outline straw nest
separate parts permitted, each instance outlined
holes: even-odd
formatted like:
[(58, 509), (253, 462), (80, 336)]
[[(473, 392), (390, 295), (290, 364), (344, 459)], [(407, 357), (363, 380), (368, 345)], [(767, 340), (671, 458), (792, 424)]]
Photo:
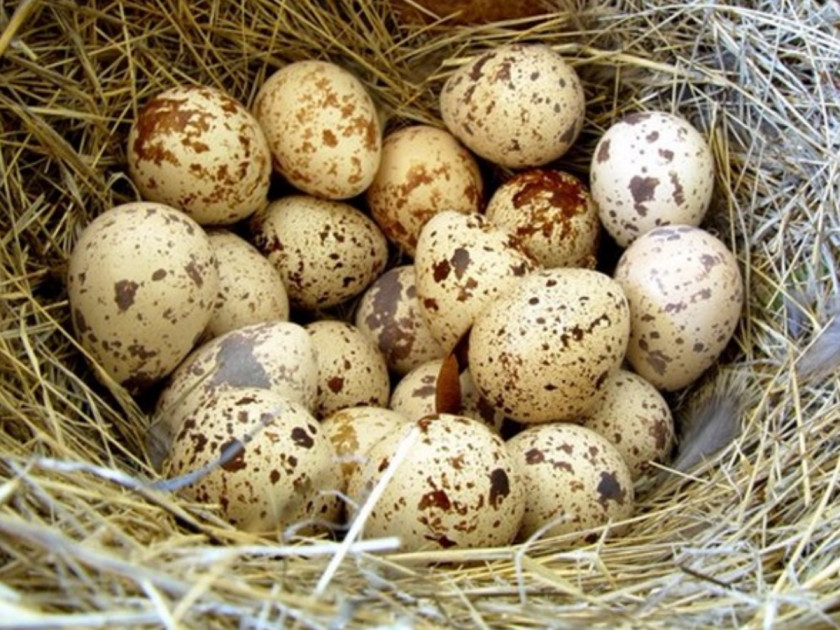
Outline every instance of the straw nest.
[[(759, 0), (738, 3), (641, 1), (555, 2), (557, 12), (538, 20), (470, 26), (400, 25), (387, 1), (301, 0), (37, 2), (0, 4), (0, 325), (0, 627), (334, 628), (483, 627), (819, 627), (840, 623), (840, 397), (838, 393), (840, 204), (840, 6), (835, 2)], [(194, 505), (148, 485), (155, 477), (141, 448), (148, 417), (124, 392), (97, 384), (71, 334), (63, 278), (67, 257), (81, 228), (102, 210), (137, 196), (125, 172), (125, 137), (139, 104), (163, 87), (187, 83), (214, 84), (250, 104), (263, 78), (288, 60), (325, 57), (352, 69), (373, 91), (391, 128), (407, 122), (437, 122), (437, 93), (448, 72), (476, 52), (516, 39), (547, 42), (572, 60), (586, 84), (588, 124), (564, 167), (584, 176), (595, 140), (611, 122), (627, 110), (664, 109), (687, 116), (710, 139), (719, 172), (716, 192), (707, 225), (736, 251), (749, 290), (742, 322), (724, 358), (702, 382), (671, 400), (683, 423), (710, 398), (723, 411), (736, 409), (740, 432), (718, 456), (685, 474), (666, 471), (640, 488), (640, 503), (628, 535), (568, 551), (546, 539), (518, 547), (429, 554), (398, 554), (384, 541), (271, 541), (234, 531), (208, 506)]]

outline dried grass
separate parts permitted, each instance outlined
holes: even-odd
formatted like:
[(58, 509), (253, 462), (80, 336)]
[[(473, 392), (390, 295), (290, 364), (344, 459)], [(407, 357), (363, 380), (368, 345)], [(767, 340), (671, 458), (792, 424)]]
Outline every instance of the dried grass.
[[(383, 1), (307, 0), (40, 2), (0, 3), (0, 480), (0, 628), (332, 628), (822, 627), (840, 625), (840, 407), (836, 313), (840, 248), (840, 6), (837, 2), (754, 0), (733, 4), (653, 0), (558, 3), (558, 12), (544, 19), (476, 27), (400, 27)], [(504, 549), (410, 554), (386, 553), (391, 541), (359, 541), (342, 548), (343, 562), (334, 562), (339, 543), (265, 541), (230, 529), (207, 507), (149, 488), (154, 475), (143, 454), (144, 410), (116, 387), (97, 384), (70, 333), (62, 273), (79, 228), (110, 205), (137, 197), (125, 173), (124, 143), (129, 123), (142, 100), (169, 84), (196, 82), (220, 86), (248, 103), (265, 76), (285, 61), (314, 57), (331, 59), (353, 69), (375, 93), (390, 126), (437, 120), (436, 94), (445, 76), (470, 54), (515, 39), (547, 42), (572, 59), (585, 82), (590, 111), (582, 139), (563, 165), (583, 175), (597, 135), (626, 110), (678, 110), (710, 137), (720, 176), (709, 226), (736, 251), (748, 286), (748, 300), (736, 338), (720, 366), (701, 384), (673, 400), (679, 416), (687, 416), (707, 393), (739, 387), (743, 432), (720, 456), (686, 475), (667, 472), (641, 488), (639, 509), (628, 535), (569, 552), (550, 539)]]

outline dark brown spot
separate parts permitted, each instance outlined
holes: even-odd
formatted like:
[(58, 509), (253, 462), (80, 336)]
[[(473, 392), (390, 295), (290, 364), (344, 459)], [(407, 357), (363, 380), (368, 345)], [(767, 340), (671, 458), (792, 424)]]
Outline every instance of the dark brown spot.
[(598, 163), (603, 163), (609, 160), (610, 156), (609, 150), (611, 141), (607, 138), (601, 142), (597, 152), (596, 159)]
[(303, 448), (310, 449), (314, 444), (312, 437), (304, 428), (296, 427), (291, 431), (291, 438), (296, 445)]
[[(244, 446), (239, 440), (234, 438), (224, 443), (220, 446), (220, 456), (227, 460), (220, 467), (227, 472), (236, 472), (246, 468), (245, 458), (244, 460), (245, 452)], [(233, 455), (229, 456), (232, 451)]]
[(341, 391), (343, 387), (344, 382), (344, 378), (338, 376), (334, 376), (328, 379), (327, 384), (329, 388), (333, 393), (337, 393)]
[(489, 504), (498, 510), (501, 503), (510, 493), (510, 487), (508, 475), (504, 469), (498, 468), (491, 472), (490, 476), (491, 486), (489, 496)]
[(543, 451), (537, 448), (532, 448), (525, 453), (525, 460), (527, 464), (531, 465), (541, 463), (545, 461), (545, 456)]
[(128, 280), (122, 280), (115, 283), (115, 300), (121, 313), (133, 305), (136, 293), (139, 287), (138, 283)]
[(614, 501), (620, 504), (624, 503), (626, 495), (626, 491), (622, 488), (614, 473), (609, 473), (603, 470), (600, 475), (600, 480), (597, 489), (599, 496), (599, 503), (605, 507), (610, 500)]
[(160, 269), (156, 270), (152, 275), (152, 280), (155, 281), (159, 281), (166, 277), (167, 273), (166, 269)]
[(647, 208), (644, 203), (653, 199), (656, 187), (660, 184), (657, 178), (635, 176), (631, 179), (629, 187), (634, 201), (634, 208), (640, 216), (646, 216), (647, 212)]
[(445, 511), (449, 511), (451, 508), (451, 503), (445, 491), (438, 489), (434, 489), (434, 490), (423, 495), (418, 504), (418, 510), (426, 510), (430, 508), (435, 508)]

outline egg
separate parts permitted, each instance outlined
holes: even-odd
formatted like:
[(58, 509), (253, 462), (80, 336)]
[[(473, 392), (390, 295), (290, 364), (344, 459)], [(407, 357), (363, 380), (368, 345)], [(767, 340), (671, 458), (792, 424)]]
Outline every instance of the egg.
[(421, 312), (434, 338), (447, 353), (453, 349), (481, 312), (538, 266), (523, 250), (519, 242), (513, 235), (491, 225), (484, 216), (475, 214), (467, 215), (452, 211), (442, 211), (429, 220), (420, 233), (415, 260), (416, 286)]
[(612, 373), (603, 387), (603, 397), (596, 409), (581, 423), (606, 438), (615, 445), (627, 464), (634, 481), (652, 471), (654, 462), (660, 463), (666, 460), (674, 444), (675, 434), (673, 418), (667, 402), (655, 387), (640, 376), (628, 370), (620, 369)]
[(379, 116), (372, 98), (357, 77), (347, 70), (333, 63), (316, 60), (305, 60), (291, 63), (272, 74), (262, 85), (256, 97), (253, 110), (268, 139), (275, 170), (301, 191), (328, 199), (346, 199), (361, 194), (370, 184), (378, 168), (382, 150), (382, 131)]
[(366, 200), (372, 216), (388, 239), (409, 256), (413, 256), (420, 230), (433, 215), (442, 210), (451, 210), (467, 214), (480, 212), (483, 207), (483, 182), (478, 164), (468, 150), (446, 130), (427, 125), (414, 125), (393, 131), (385, 137), (380, 166), (372, 183), (366, 194)]
[(402, 443), (413, 434), (417, 436), (364, 523), (364, 537), (399, 536), (403, 551), (490, 547), (507, 545), (514, 539), (524, 511), (525, 499), (521, 481), (502, 440), (483, 424), (465, 417), (447, 414), (436, 414), (399, 427), (384, 436), (369, 450), (367, 463), (349, 477), (348, 495), (359, 504), (363, 503), (391, 464)]
[(585, 427), (568, 423), (551, 423), (528, 427), (505, 444), (525, 487), (526, 505), (518, 540), (526, 540), (539, 532), (542, 538), (565, 535), (565, 541), (557, 541), (558, 546), (570, 546), (597, 541), (602, 535), (601, 528), (610, 524), (610, 534), (622, 534), (627, 529), (623, 522), (633, 515), (635, 498), (633, 482), (627, 465), (616, 447), (604, 437)]
[(539, 168), (523, 171), (514, 175), (497, 188), (487, 205), (485, 215), (491, 223), (515, 234), (529, 254), (545, 268), (561, 267), (565, 266), (595, 268), (599, 240), (600, 224), (597, 208), (584, 184), (571, 174), (559, 170)]
[(401, 265), (387, 270), (369, 286), (358, 303), (354, 318), (356, 327), (375, 342), (382, 353), (390, 370), (398, 375), (403, 375), (415, 367), (428, 361), (443, 357), (444, 351), (432, 335), (421, 312), (416, 292), (415, 271), (413, 265)]
[(385, 360), (374, 343), (353, 325), (347, 322), (331, 320), (320, 320), (305, 325), (315, 351), (318, 367), (318, 380), (315, 415), (322, 418), (342, 409), (360, 405), (387, 406), (390, 393), (390, 379)]
[(255, 214), (250, 223), (250, 227), (254, 242), (280, 273), (292, 307), (307, 310), (325, 309), (339, 304), (363, 292), (384, 270), (388, 256), (387, 241), (375, 223), (366, 215), (351, 205), (341, 202), (325, 200), (306, 195), (291, 195), (272, 202), (266, 209)]
[(162, 204), (150, 202), (134, 202), (117, 206), (96, 217), (81, 233), (68, 261), (67, 288), (73, 328), (80, 344), (103, 373), (96, 375), (119, 382), (131, 393), (139, 393), (169, 374), (193, 348), (212, 316), (219, 283), (212, 246), (201, 226), (183, 212)]
[(289, 300), (280, 275), (271, 263), (252, 245), (244, 239), (227, 230), (218, 229), (208, 232), (216, 260), (219, 279), (219, 290), (212, 317), (207, 328), (207, 335), (214, 337), (251, 324), (289, 319)]
[(447, 79), (440, 94), (441, 115), (448, 130), (476, 154), (495, 164), (511, 168), (524, 168), (544, 165), (563, 156), (576, 140), (583, 126), (585, 111), (585, 96), (575, 69), (547, 45), (516, 43), (497, 46), (464, 64)]
[(471, 374), (479, 392), (506, 416), (523, 423), (537, 423), (563, 420), (578, 421), (598, 404), (604, 384), (612, 371), (621, 366), (630, 333), (630, 311), (621, 286), (607, 275), (592, 270), (575, 268), (557, 268), (534, 272), (500, 297), (477, 318), (470, 333), (468, 357)]
[(271, 158), (266, 137), (256, 119), (241, 103), (219, 90), (204, 86), (177, 86), (153, 96), (138, 112), (129, 133), (127, 154), (129, 174), (144, 199), (171, 205), (184, 211), (201, 224), (231, 224), (245, 218), (266, 204), (271, 174)]
[(737, 259), (722, 241), (701, 228), (688, 225), (672, 225), (655, 228), (637, 239), (623, 252), (613, 275), (629, 300), (632, 322), (627, 358), (632, 369), (660, 390), (673, 391), (689, 385), (713, 365), (730, 340), (737, 326), (744, 300), (743, 283)]
[(669, 224), (699, 225), (707, 212), (714, 186), (714, 161), (709, 145), (699, 131), (683, 118), (666, 112), (651, 111), (630, 114), (610, 126), (597, 143), (591, 162), (590, 181), (592, 195), (599, 209), (599, 216), (606, 230), (621, 247), (626, 247), (637, 238), (657, 226)]
[(341, 505), (337, 492), (340, 488), (340, 469), (326, 435), (319, 430), (318, 423), (304, 407), (266, 389), (243, 388), (226, 391), (211, 399), (205, 399), (188, 413), (174, 440), (163, 470), (165, 476), (172, 477), (194, 472), (217, 461), (227, 450), (240, 446), (239, 452), (183, 489), (182, 494), (194, 501), (219, 505), (224, 518), (242, 530), (269, 535), (280, 533), (315, 534), (336, 523)]

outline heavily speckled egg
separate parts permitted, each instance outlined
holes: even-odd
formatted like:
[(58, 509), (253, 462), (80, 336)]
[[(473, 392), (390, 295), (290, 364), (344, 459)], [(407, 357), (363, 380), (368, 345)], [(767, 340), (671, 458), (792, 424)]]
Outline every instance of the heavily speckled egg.
[(422, 314), (433, 336), (446, 352), (451, 351), (483, 310), (533, 271), (538, 266), (522, 249), (515, 236), (490, 224), (483, 215), (466, 215), (451, 211), (443, 211), (434, 216), (421, 231), (416, 253), (415, 266), (417, 293)]
[(446, 127), (462, 142), (476, 154), (496, 164), (512, 168), (520, 168), (544, 165), (562, 156), (574, 143), (582, 128), (585, 112), (584, 92), (576, 72), (561, 56), (546, 45), (517, 43), (495, 47), (456, 70), (446, 82), (440, 94), (441, 114)]
[(422, 315), (416, 294), (415, 271), (413, 265), (402, 265), (388, 270), (369, 286), (359, 302), (355, 315), (355, 325), (376, 343), (385, 358), (390, 370), (402, 376), (415, 367), (428, 361), (443, 357), (444, 351), (433, 337)]
[(265, 389), (244, 388), (222, 392), (216, 397), (204, 400), (189, 412), (173, 442), (170, 454), (163, 467), (165, 476), (176, 476), (193, 472), (219, 459), (226, 450), (240, 446), (239, 453), (180, 491), (191, 500), (220, 505), (222, 515), (232, 524), (246, 531), (275, 535), (282, 529), (285, 533), (314, 534), (337, 522), (341, 505), (337, 492), (340, 488), (340, 469), (326, 435), (319, 430), (317, 422), (305, 408)]
[(297, 188), (307, 193), (329, 199), (346, 199), (362, 193), (371, 183), (379, 165), (382, 147), (382, 130), (375, 104), (363, 85), (352, 73), (332, 63), (315, 60), (306, 60), (289, 64), (269, 77), (261, 87), (255, 101), (254, 112), (268, 139), (275, 169)]
[(368, 463), (350, 476), (348, 495), (361, 504), (388, 468), (404, 440), (414, 432), (415, 440), (365, 522), (364, 533), (366, 537), (399, 536), (404, 551), (503, 546), (510, 543), (518, 530), (525, 504), (521, 481), (502, 440), (483, 424), (465, 417), (438, 413), (397, 428), (386, 435), (368, 451)]
[(352, 324), (334, 320), (321, 320), (309, 323), (305, 327), (311, 338), (318, 364), (318, 381), (315, 413), (317, 417), (322, 418), (342, 409), (362, 405), (387, 407), (390, 393), (390, 379), (385, 359), (374, 343)]
[(469, 337), (469, 364), (473, 379), (479, 391), (507, 416), (524, 424), (563, 420), (577, 421), (598, 403), (603, 385), (610, 373), (622, 364), (629, 334), (630, 316), (627, 302), (620, 285), (608, 276), (593, 270), (573, 268), (557, 268), (532, 273), (499, 298), (476, 319)]
[(668, 224), (700, 225), (711, 200), (714, 182), (714, 163), (711, 151), (703, 136), (685, 119), (668, 113), (651, 111), (631, 114), (613, 124), (600, 139), (592, 158), (590, 174), (591, 193), (598, 207), (601, 220), (605, 228), (620, 246), (627, 247), (632, 241), (656, 226)]
[(242, 104), (219, 90), (198, 86), (183, 86), (169, 89), (151, 98), (138, 113), (129, 134), (127, 155), (129, 174), (144, 198), (174, 206), (184, 211), (201, 224), (230, 224), (241, 220), (266, 204), (271, 175), (271, 157), (265, 136), (257, 121)]
[(249, 325), (264, 322), (289, 319), (289, 302), (285, 287), (279, 274), (272, 264), (252, 245), (242, 238), (227, 230), (214, 230), (208, 233), (214, 251), (219, 277), (219, 291), (215, 304), (214, 312), (207, 329), (207, 334), (212, 337)]
[(527, 250), (544, 268), (563, 267), (578, 267), (595, 268), (599, 240), (600, 224), (597, 208), (584, 184), (577, 178), (565, 172), (551, 169), (533, 169), (516, 174), (497, 188), (487, 205), (485, 215), (491, 223), (515, 234)]
[(603, 398), (595, 410), (585, 418), (583, 425), (605, 437), (615, 445), (626, 461), (634, 480), (652, 471), (652, 462), (664, 462), (674, 445), (675, 437), (673, 417), (666, 401), (655, 387), (640, 376), (632, 372), (621, 369), (612, 373), (603, 387)]
[(375, 223), (366, 215), (347, 203), (324, 200), (305, 195), (292, 195), (273, 202), (263, 211), (256, 213), (250, 223), (255, 244), (280, 272), (292, 306), (308, 310), (328, 308), (343, 302), (363, 292), (384, 270), (388, 255), (387, 241)]
[(384, 140), (381, 165), (365, 196), (372, 215), (388, 239), (412, 257), (421, 228), (433, 215), (442, 210), (450, 210), (466, 213), (479, 213), (483, 206), (483, 183), (478, 164), (470, 152), (445, 130), (427, 125), (416, 125), (392, 131)]
[(82, 346), (109, 377), (120, 383), (132, 393), (137, 393), (169, 374), (196, 344), (212, 315), (219, 284), (212, 245), (201, 226), (182, 212), (165, 205), (151, 202), (134, 202), (112, 208), (94, 219), (80, 235), (68, 262), (67, 287), (73, 326)]
[(723, 242), (701, 228), (687, 225), (673, 225), (656, 228), (637, 239), (621, 256), (614, 275), (628, 298), (632, 319), (630, 340), (627, 350), (627, 358), (634, 370), (659, 389), (672, 391), (690, 384), (714, 363), (731, 338), (737, 325), (744, 299), (743, 282), (736, 258)]
[[(570, 545), (596, 542), (602, 535), (601, 526), (622, 521), (631, 517), (634, 509), (634, 487), (629, 469), (616, 447), (605, 438), (590, 429), (578, 425), (563, 423), (550, 423), (530, 427), (508, 441), (506, 445), (516, 467), (524, 482), (526, 501), (526, 508), (518, 538), (524, 541), (541, 530), (541, 537), (571, 535), (564, 541)], [(610, 527), (611, 534), (621, 534), (624, 526)]]

